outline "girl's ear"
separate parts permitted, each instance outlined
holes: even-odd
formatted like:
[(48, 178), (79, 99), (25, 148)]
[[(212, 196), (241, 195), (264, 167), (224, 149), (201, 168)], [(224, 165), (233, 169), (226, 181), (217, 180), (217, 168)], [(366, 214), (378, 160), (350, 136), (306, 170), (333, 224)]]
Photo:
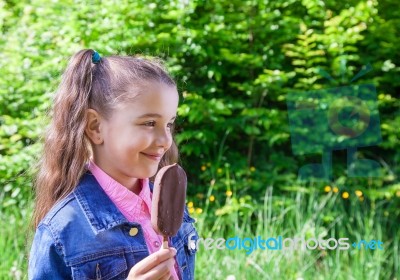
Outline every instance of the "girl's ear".
[(99, 145), (103, 143), (103, 138), (101, 134), (100, 129), (101, 118), (99, 114), (93, 109), (88, 109), (86, 113), (87, 115), (87, 123), (85, 129), (85, 133), (94, 145), (95, 144)]

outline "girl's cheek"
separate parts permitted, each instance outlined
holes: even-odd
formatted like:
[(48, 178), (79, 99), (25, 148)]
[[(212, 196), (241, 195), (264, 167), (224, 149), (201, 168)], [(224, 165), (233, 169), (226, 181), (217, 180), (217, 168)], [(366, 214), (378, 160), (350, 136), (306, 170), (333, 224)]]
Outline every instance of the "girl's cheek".
[(168, 138), (168, 142), (167, 149), (168, 150), (171, 148), (173, 140), (171, 134)]

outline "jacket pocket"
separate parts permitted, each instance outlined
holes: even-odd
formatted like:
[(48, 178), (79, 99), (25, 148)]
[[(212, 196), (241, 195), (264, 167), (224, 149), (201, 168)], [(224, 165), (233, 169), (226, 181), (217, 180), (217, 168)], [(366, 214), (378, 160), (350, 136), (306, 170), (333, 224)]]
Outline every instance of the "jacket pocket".
[(80, 280), (107, 280), (111, 279), (116, 280), (121, 279), (125, 279), (127, 275), (127, 263), (123, 252), (116, 254), (99, 257), (91, 257), (81, 258), (86, 260), (72, 266), (72, 271), (73, 279)]

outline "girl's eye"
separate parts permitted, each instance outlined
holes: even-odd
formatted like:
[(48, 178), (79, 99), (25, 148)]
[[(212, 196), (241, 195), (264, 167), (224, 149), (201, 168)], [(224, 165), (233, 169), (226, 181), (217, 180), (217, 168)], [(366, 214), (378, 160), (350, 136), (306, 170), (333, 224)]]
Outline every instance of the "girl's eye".
[[(150, 121), (143, 124), (145, 126), (152, 127), (156, 126), (156, 122), (154, 121)], [(172, 127), (174, 123), (169, 123), (168, 122), (167, 127), (170, 128)]]
[(150, 121), (143, 124), (146, 126), (150, 126), (151, 127), (155, 126), (155, 121)]

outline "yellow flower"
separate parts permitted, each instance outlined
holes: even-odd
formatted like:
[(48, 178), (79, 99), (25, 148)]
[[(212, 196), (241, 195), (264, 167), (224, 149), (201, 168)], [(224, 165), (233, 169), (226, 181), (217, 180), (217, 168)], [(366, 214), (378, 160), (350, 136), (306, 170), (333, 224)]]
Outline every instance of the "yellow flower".
[(201, 168), (202, 171), (205, 171), (206, 170), (206, 166), (202, 165)]
[(209, 198), (209, 199), (212, 203), (215, 199), (215, 196), (213, 195), (212, 194)]
[(217, 171), (217, 173), (220, 173), (218, 174), (222, 173), (222, 169), (220, 168), (218, 168)]
[(326, 192), (330, 192), (331, 191), (331, 187), (329, 186), (325, 186), (324, 191)]
[(189, 208), (193, 208), (193, 202), (188, 202), (187, 205)]
[(196, 212), (197, 214), (201, 214), (203, 210), (200, 208), (196, 208)]
[(232, 194), (232, 191), (228, 190), (227, 192), (226, 190), (226, 194), (228, 197), (232, 196), (233, 192)]
[(192, 207), (189, 208), (189, 212), (190, 214), (194, 213), (194, 208)]
[(343, 192), (342, 197), (344, 199), (348, 199), (349, 197), (349, 193), (347, 192)]
[(361, 197), (363, 195), (362, 191), (358, 190), (355, 191), (356, 196)]
[(336, 187), (334, 187), (333, 190), (334, 193), (336, 193), (340, 190)]
[(250, 166), (250, 171), (253, 172), (255, 172), (256, 169), (253, 165), (251, 168)]

